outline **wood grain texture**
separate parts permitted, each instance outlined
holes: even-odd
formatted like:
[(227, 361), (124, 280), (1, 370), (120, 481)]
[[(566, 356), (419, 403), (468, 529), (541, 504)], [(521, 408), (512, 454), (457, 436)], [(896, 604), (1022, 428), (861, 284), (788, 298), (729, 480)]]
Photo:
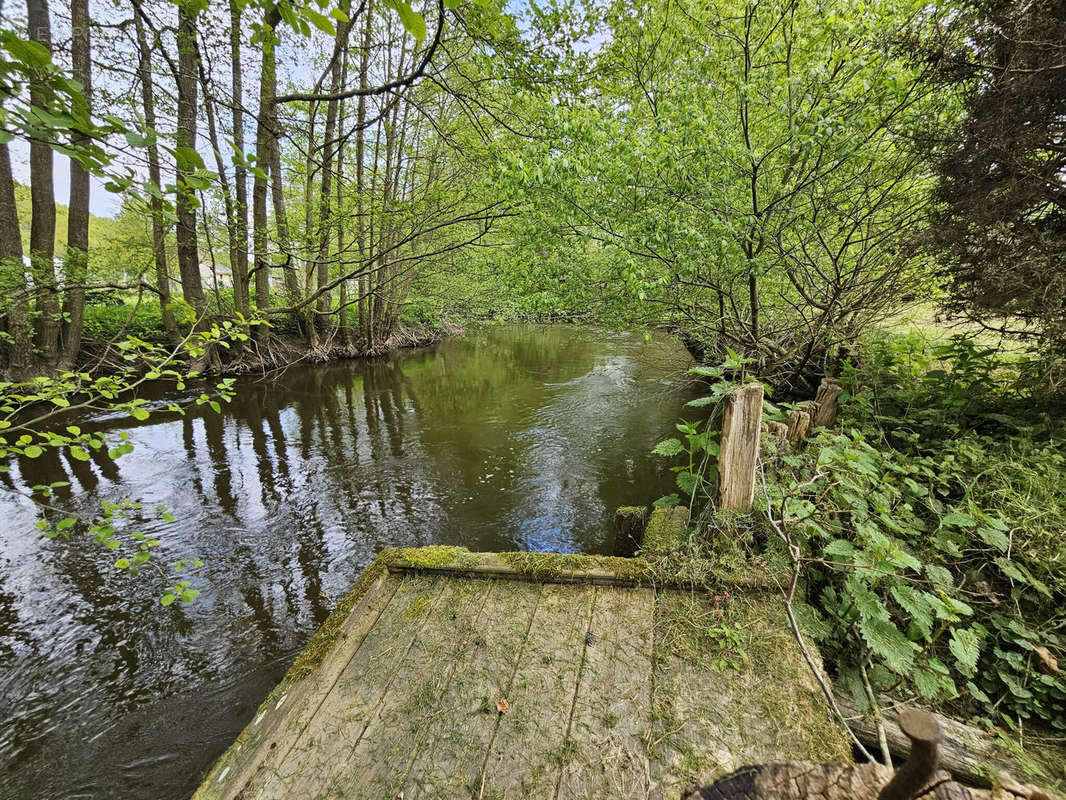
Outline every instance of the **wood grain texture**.
[(731, 392), (725, 396), (719, 459), (717, 503), (721, 509), (743, 512), (750, 511), (754, 497), (755, 471), (759, 453), (763, 398), (764, 390), (760, 383), (748, 383)]

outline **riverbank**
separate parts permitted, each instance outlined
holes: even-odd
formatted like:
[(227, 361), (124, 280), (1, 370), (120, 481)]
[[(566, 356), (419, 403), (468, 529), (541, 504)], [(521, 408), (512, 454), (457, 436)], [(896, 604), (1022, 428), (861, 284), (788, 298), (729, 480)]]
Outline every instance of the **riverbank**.
[[(304, 337), (288, 332), (273, 333), (265, 344), (252, 339), (213, 348), (212, 355), (188, 366), (202, 374), (220, 377), (267, 373), (300, 364), (324, 364), (341, 361), (380, 358), (399, 351), (434, 345), (446, 339), (464, 335), (467, 329), (447, 320), (431, 324), (400, 327), (379, 344), (367, 345), (335, 334), (312, 348)], [(84, 343), (76, 370), (97, 374), (111, 370), (129, 371), (131, 363), (126, 357), (128, 352), (120, 348), (112, 340), (90, 341)], [(133, 368), (149, 369), (146, 359), (132, 362)]]

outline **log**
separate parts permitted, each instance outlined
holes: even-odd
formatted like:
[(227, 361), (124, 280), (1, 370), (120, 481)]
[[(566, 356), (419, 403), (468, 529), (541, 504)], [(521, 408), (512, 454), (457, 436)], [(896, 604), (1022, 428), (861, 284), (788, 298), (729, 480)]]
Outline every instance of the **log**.
[[(938, 714), (931, 714), (943, 732), (939, 755), (941, 768), (951, 772), (956, 780), (976, 786), (991, 787), (994, 772), (1017, 773), (1018, 766), (996, 739), (979, 729)], [(863, 744), (871, 749), (880, 747), (876, 722), (864, 714), (849, 696), (835, 691), (836, 700), (849, 726)], [(899, 725), (893, 713), (884, 713), (884, 728), (890, 751), (894, 759), (901, 761), (909, 757), (911, 742)], [(892, 702), (883, 698), (882, 703), (886, 705)]]
[(807, 437), (811, 424), (811, 416), (807, 411), (795, 410), (789, 415), (786, 437), (790, 444), (794, 447), (799, 447)]
[(734, 390), (725, 397), (719, 460), (717, 500), (718, 508), (746, 513), (751, 510), (754, 496), (755, 474), (760, 444), (760, 428), (764, 390), (760, 383), (748, 383)]
[(824, 378), (819, 386), (815, 400), (815, 410), (811, 421), (812, 427), (822, 427), (830, 425), (835, 419), (838, 409), (838, 399), (844, 388), (836, 378)]

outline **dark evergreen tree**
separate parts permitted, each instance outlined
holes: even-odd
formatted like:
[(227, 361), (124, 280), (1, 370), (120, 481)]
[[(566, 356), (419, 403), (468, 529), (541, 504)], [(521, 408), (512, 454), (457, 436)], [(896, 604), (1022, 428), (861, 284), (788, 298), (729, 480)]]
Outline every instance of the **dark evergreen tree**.
[(981, 0), (967, 3), (941, 30), (950, 30), (930, 52), (940, 78), (964, 91), (965, 113), (952, 135), (940, 138), (936, 146), (939, 210), (932, 221), (932, 238), (953, 289), (948, 308), (1002, 329), (1043, 340), (1060, 351), (1066, 350), (1066, 0)]

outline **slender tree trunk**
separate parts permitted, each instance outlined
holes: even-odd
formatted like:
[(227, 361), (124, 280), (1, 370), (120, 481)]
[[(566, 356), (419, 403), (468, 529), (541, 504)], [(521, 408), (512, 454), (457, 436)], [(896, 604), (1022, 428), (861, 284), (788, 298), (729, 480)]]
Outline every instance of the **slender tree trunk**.
[(178, 189), (176, 203), (176, 237), (179, 272), (181, 277), (184, 299), (195, 311), (197, 328), (205, 327), (207, 311), (200, 272), (197, 227), (197, 201), (194, 188), (188, 182), (192, 168), (190, 163), (196, 148), (198, 107), (197, 77), (199, 61), (195, 19), (184, 4), (179, 4), (177, 40), (178, 49), (177, 102), (177, 134), (176, 183)]
[[(240, 308), (237, 273), (240, 269), (239, 256), (237, 249), (237, 221), (235, 211), (236, 202), (231, 189), (222, 153), (222, 147), (218, 132), (215, 97), (212, 95), (206, 73), (201, 66), (199, 74), (203, 95), (203, 105), (208, 121), (208, 133), (218, 175), (218, 187), (222, 195), (226, 224), (231, 279), (234, 291), (234, 311), (246, 317), (247, 309)], [(217, 271), (214, 258), (214, 251), (208, 238), (207, 243), (211, 257), (213, 277), (219, 314), (225, 314), (218, 285)], [(207, 209), (201, 208), (205, 232), (205, 236), (209, 236)]]
[(10, 285), (9, 302), (6, 308), (7, 318), (7, 333), (11, 337), (6, 346), (9, 378), (18, 380), (28, 376), (34, 365), (34, 357), (29, 319), (29, 287), (26, 281), (22, 244), (8, 144), (3, 142), (0, 146), (0, 278), (5, 288)]
[[(283, 175), (280, 158), (280, 144), (276, 127), (271, 136), (270, 151), (270, 160), (271, 192), (276, 231), (276, 240), (280, 249), (285, 255), (285, 266), (284, 279), (287, 291), (294, 305), (299, 302), (301, 295), (296, 267), (293, 263), (291, 239), (284, 195)], [(316, 346), (316, 336), (313, 323), (313, 307), (307, 306), (304, 315), (304, 325), (309, 326), (309, 330), (305, 331), (310, 346)], [(278, 125), (276, 114), (271, 121), (274, 126)]]
[[(324, 290), (330, 280), (329, 246), (332, 235), (332, 185), (334, 165), (334, 151), (341, 145), (336, 136), (339, 105), (338, 99), (327, 101), (327, 112), (322, 161), (319, 206), (320, 243), (317, 249), (317, 289), (322, 292), (317, 299), (317, 314), (320, 327), (325, 331), (331, 309), (331, 293)], [(341, 89), (341, 56), (335, 59), (332, 68), (330, 92), (335, 94)], [(345, 48), (348, 35), (348, 24), (342, 23), (337, 26), (335, 48), (341, 50)]]
[[(357, 250), (362, 271), (358, 279), (357, 287), (358, 297), (358, 322), (365, 348), (369, 344), (368, 289), (368, 271), (369, 266), (366, 262), (369, 250), (367, 235), (365, 191), (365, 150), (366, 98), (364, 94), (360, 94), (357, 103), (356, 156), (357, 220)], [(367, 89), (369, 61), (372, 31), (372, 0), (367, 0), (367, 6), (364, 12), (364, 25), (359, 68), (359, 86), (362, 93)]]
[[(346, 249), (346, 239), (342, 211), (344, 171), (345, 139), (338, 144), (336, 172), (336, 200), (337, 222), (336, 231), (339, 275), (347, 271), (343, 263)], [(338, 288), (339, 317), (338, 322), (342, 346), (346, 353), (351, 353), (353, 345), (349, 317), (348, 280), (342, 279)], [(346, 85), (348, 74), (348, 48), (345, 47), (342, 57), (342, 64), (340, 86)], [(342, 100), (339, 107), (337, 125), (338, 131), (343, 130), (346, 120), (346, 103)]]
[[(58, 356), (59, 336), (59, 306), (54, 259), (56, 216), (53, 179), (53, 153), (47, 143), (34, 140), (30, 144), (31, 219), (30, 256), (36, 284), (36, 324), (37, 344), (40, 357), (46, 364), (53, 364)], [(43, 46), (52, 53), (50, 19), (47, 0), (27, 0), (27, 15), (29, 39)], [(47, 90), (34, 80), (30, 87), (30, 99), (32, 106), (47, 109)]]
[[(266, 317), (270, 308), (270, 266), (267, 224), (267, 174), (271, 161), (270, 157), (272, 134), (271, 128), (274, 104), (276, 76), (276, 60), (273, 36), (280, 19), (276, 7), (271, 7), (266, 17), (265, 24), (268, 29), (262, 45), (262, 63), (260, 81), (259, 111), (256, 129), (256, 167), (253, 184), (253, 240), (256, 307), (262, 316)], [(257, 338), (262, 344), (268, 342), (270, 333), (268, 326), (259, 325), (256, 332)]]
[(236, 311), (247, 318), (250, 314), (248, 259), (247, 171), (244, 165), (244, 153), (243, 82), (241, 44), (241, 7), (236, 0), (230, 0), (229, 5), (231, 26), (230, 31), (230, 43), (232, 70), (232, 82), (231, 89), (233, 101), (232, 121), (234, 148), (240, 155), (234, 169), (235, 199), (234, 215), (235, 227), (231, 243), (233, 282)]
[[(168, 339), (173, 344), (179, 342), (181, 337), (170, 304), (172, 299), (166, 247), (166, 228), (164, 224), (163, 203), (161, 196), (162, 186), (161, 170), (158, 145), (153, 138), (148, 145), (148, 160), (149, 180), (159, 190), (150, 194), (153, 252), (156, 282), (161, 310), (162, 323)], [(154, 87), (151, 69), (151, 53), (140, 14), (135, 12), (134, 17), (139, 53), (138, 73), (141, 85), (142, 103), (146, 127), (153, 132), (156, 125)]]
[[(64, 303), (61, 367), (68, 369), (73, 368), (81, 347), (85, 296), (84, 283), (88, 270), (90, 181), (88, 172), (76, 159), (70, 158), (70, 186), (67, 239), (66, 274), (67, 290)], [(91, 61), (88, 0), (71, 0), (71, 14), (72, 36), (71, 45), (72, 77), (82, 85), (86, 100), (91, 108)], [(72, 142), (76, 146), (84, 146), (90, 139), (83, 134), (74, 134)]]

